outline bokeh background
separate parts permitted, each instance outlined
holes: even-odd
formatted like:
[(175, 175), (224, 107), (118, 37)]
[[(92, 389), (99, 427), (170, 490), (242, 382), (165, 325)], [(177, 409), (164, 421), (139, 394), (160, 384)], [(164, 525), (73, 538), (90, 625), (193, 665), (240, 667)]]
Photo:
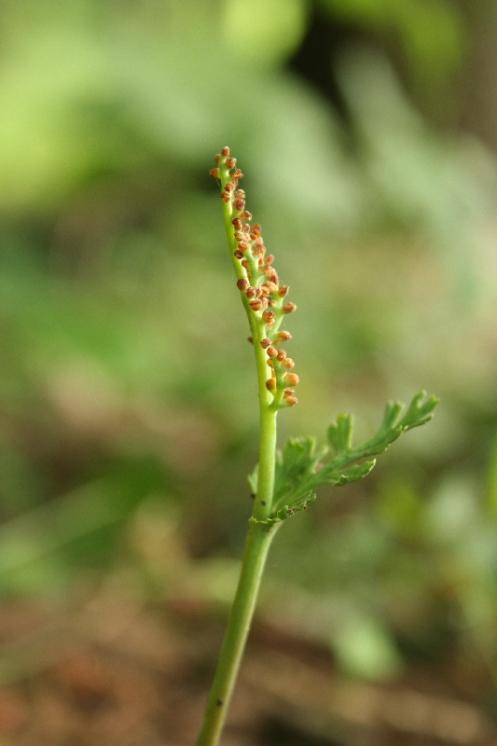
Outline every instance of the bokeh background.
[(450, 744), (492, 745), (497, 739), (497, 210), (497, 5), (491, 0), (72, 0), (3, 0), (0, 6), (0, 326), (1, 330), (0, 421), (0, 746), (182, 746), (193, 742), (235, 581), (250, 503), (245, 477), (256, 459), (257, 425), (253, 363), (224, 241), (219, 201), (208, 173), (214, 152), (229, 143), (245, 172), (249, 201), (298, 307), (291, 350), (302, 378), (299, 407), (280, 416), (282, 438), (303, 433), (322, 435), (336, 412), (354, 411), (359, 436), (375, 427), (387, 398), (406, 399), (422, 386), (441, 397), (434, 423), (408, 435), (385, 456), (369, 480), (321, 496), (313, 511), (293, 519), (276, 539), (225, 745), (387, 746)]

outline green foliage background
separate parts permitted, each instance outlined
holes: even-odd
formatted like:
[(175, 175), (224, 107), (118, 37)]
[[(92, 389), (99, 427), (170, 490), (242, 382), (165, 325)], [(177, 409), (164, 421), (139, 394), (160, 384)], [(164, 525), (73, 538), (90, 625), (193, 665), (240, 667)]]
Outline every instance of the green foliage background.
[[(322, 431), (339, 411), (355, 411), (361, 436), (373, 431), (385, 399), (405, 398), (423, 386), (443, 401), (432, 424), (403, 438), (367, 481), (331, 492), (280, 533), (269, 568), (267, 608), (277, 599), (278, 613), (329, 641), (345, 671), (373, 678), (391, 675), (420, 660), (442, 662), (449, 653), (491, 669), (497, 661), (497, 409), (495, 156), (488, 147), (456, 124), (464, 99), (460, 82), (470, 64), (471, 30), (460, 5), (439, 1), (254, 0), (159, 2), (7, 0), (1, 5), (0, 119), (0, 317), (2, 370), (0, 380), (0, 588), (4, 599), (40, 599), (54, 608), (123, 574), (125, 592), (158, 599), (182, 592), (227, 601), (250, 505), (244, 476), (254, 465), (257, 421), (253, 364), (224, 243), (219, 202), (207, 175), (213, 153), (228, 142), (244, 168), (249, 201), (300, 311), (292, 320), (292, 353), (302, 377), (299, 407), (281, 416), (283, 437)], [(323, 23), (342, 24), (354, 38), (328, 60), (349, 114), (344, 122), (330, 101), (291, 65), (318, 13)]]

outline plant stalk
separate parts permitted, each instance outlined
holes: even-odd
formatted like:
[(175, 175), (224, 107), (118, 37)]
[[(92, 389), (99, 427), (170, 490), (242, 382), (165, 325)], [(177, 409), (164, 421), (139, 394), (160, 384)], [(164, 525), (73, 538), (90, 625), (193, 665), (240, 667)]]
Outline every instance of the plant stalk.
[(269, 548), (277, 528), (278, 523), (271, 526), (258, 523), (251, 523), (248, 532), (237, 590), (231, 611), (225, 636), (219, 657), (217, 668), (209, 696), (203, 724), (196, 746), (218, 746), (244, 650), (254, 611)]
[[(266, 387), (268, 372), (266, 355), (260, 343), (265, 334), (264, 324), (255, 318), (248, 306), (246, 297), (242, 295), (242, 299), (249, 323), (254, 347), (257, 370), (260, 426), (259, 439), (258, 486), (242, 559), (239, 579), (216, 669), (197, 746), (218, 746), (244, 651), (256, 604), (263, 573), (269, 549), (279, 524), (263, 523), (271, 511), (274, 485), (277, 433), (277, 412), (270, 404), (271, 397)], [(228, 245), (237, 278), (242, 276), (239, 263), (233, 260), (233, 253), (236, 247), (232, 222), (233, 212), (232, 207), (230, 203), (224, 205), (224, 221)], [(230, 175), (227, 170), (221, 170), (221, 186), (225, 184)]]

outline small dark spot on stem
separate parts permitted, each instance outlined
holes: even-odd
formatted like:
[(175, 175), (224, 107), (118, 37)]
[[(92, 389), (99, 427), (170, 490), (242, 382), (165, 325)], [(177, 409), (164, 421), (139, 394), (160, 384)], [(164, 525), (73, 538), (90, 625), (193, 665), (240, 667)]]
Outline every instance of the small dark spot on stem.
[(218, 698), (216, 702), (217, 707), (221, 707), (223, 704), (223, 700)]
[(266, 501), (265, 500), (261, 500), (261, 505), (264, 506), (266, 505)]

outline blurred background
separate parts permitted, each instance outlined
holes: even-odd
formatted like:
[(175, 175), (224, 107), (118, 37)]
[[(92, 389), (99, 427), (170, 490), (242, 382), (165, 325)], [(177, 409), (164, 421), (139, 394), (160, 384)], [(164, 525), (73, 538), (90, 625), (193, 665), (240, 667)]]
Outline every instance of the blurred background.
[(300, 312), (293, 318), (291, 351), (302, 379), (299, 407), (281, 414), (281, 438), (304, 433), (321, 435), (337, 412), (354, 411), (359, 437), (373, 430), (387, 398), (407, 399), (422, 386), (442, 398), (434, 423), (408, 435), (384, 457), (369, 480), (321, 496), (313, 511), (289, 521), (275, 543), (225, 742), (226, 746), (365, 746), (459, 744), (489, 746), (497, 740), (497, 345), (495, 329), (497, 258), (497, 4), (492, 0), (74, 0), (3, 0), (0, 6), (0, 326), (1, 330), (0, 421), (0, 746), (182, 746), (193, 743), (235, 583), (250, 501), (245, 477), (256, 461), (257, 424), (253, 360), (224, 242), (220, 202), (208, 174), (214, 152), (229, 143), (245, 173), (249, 202)]

